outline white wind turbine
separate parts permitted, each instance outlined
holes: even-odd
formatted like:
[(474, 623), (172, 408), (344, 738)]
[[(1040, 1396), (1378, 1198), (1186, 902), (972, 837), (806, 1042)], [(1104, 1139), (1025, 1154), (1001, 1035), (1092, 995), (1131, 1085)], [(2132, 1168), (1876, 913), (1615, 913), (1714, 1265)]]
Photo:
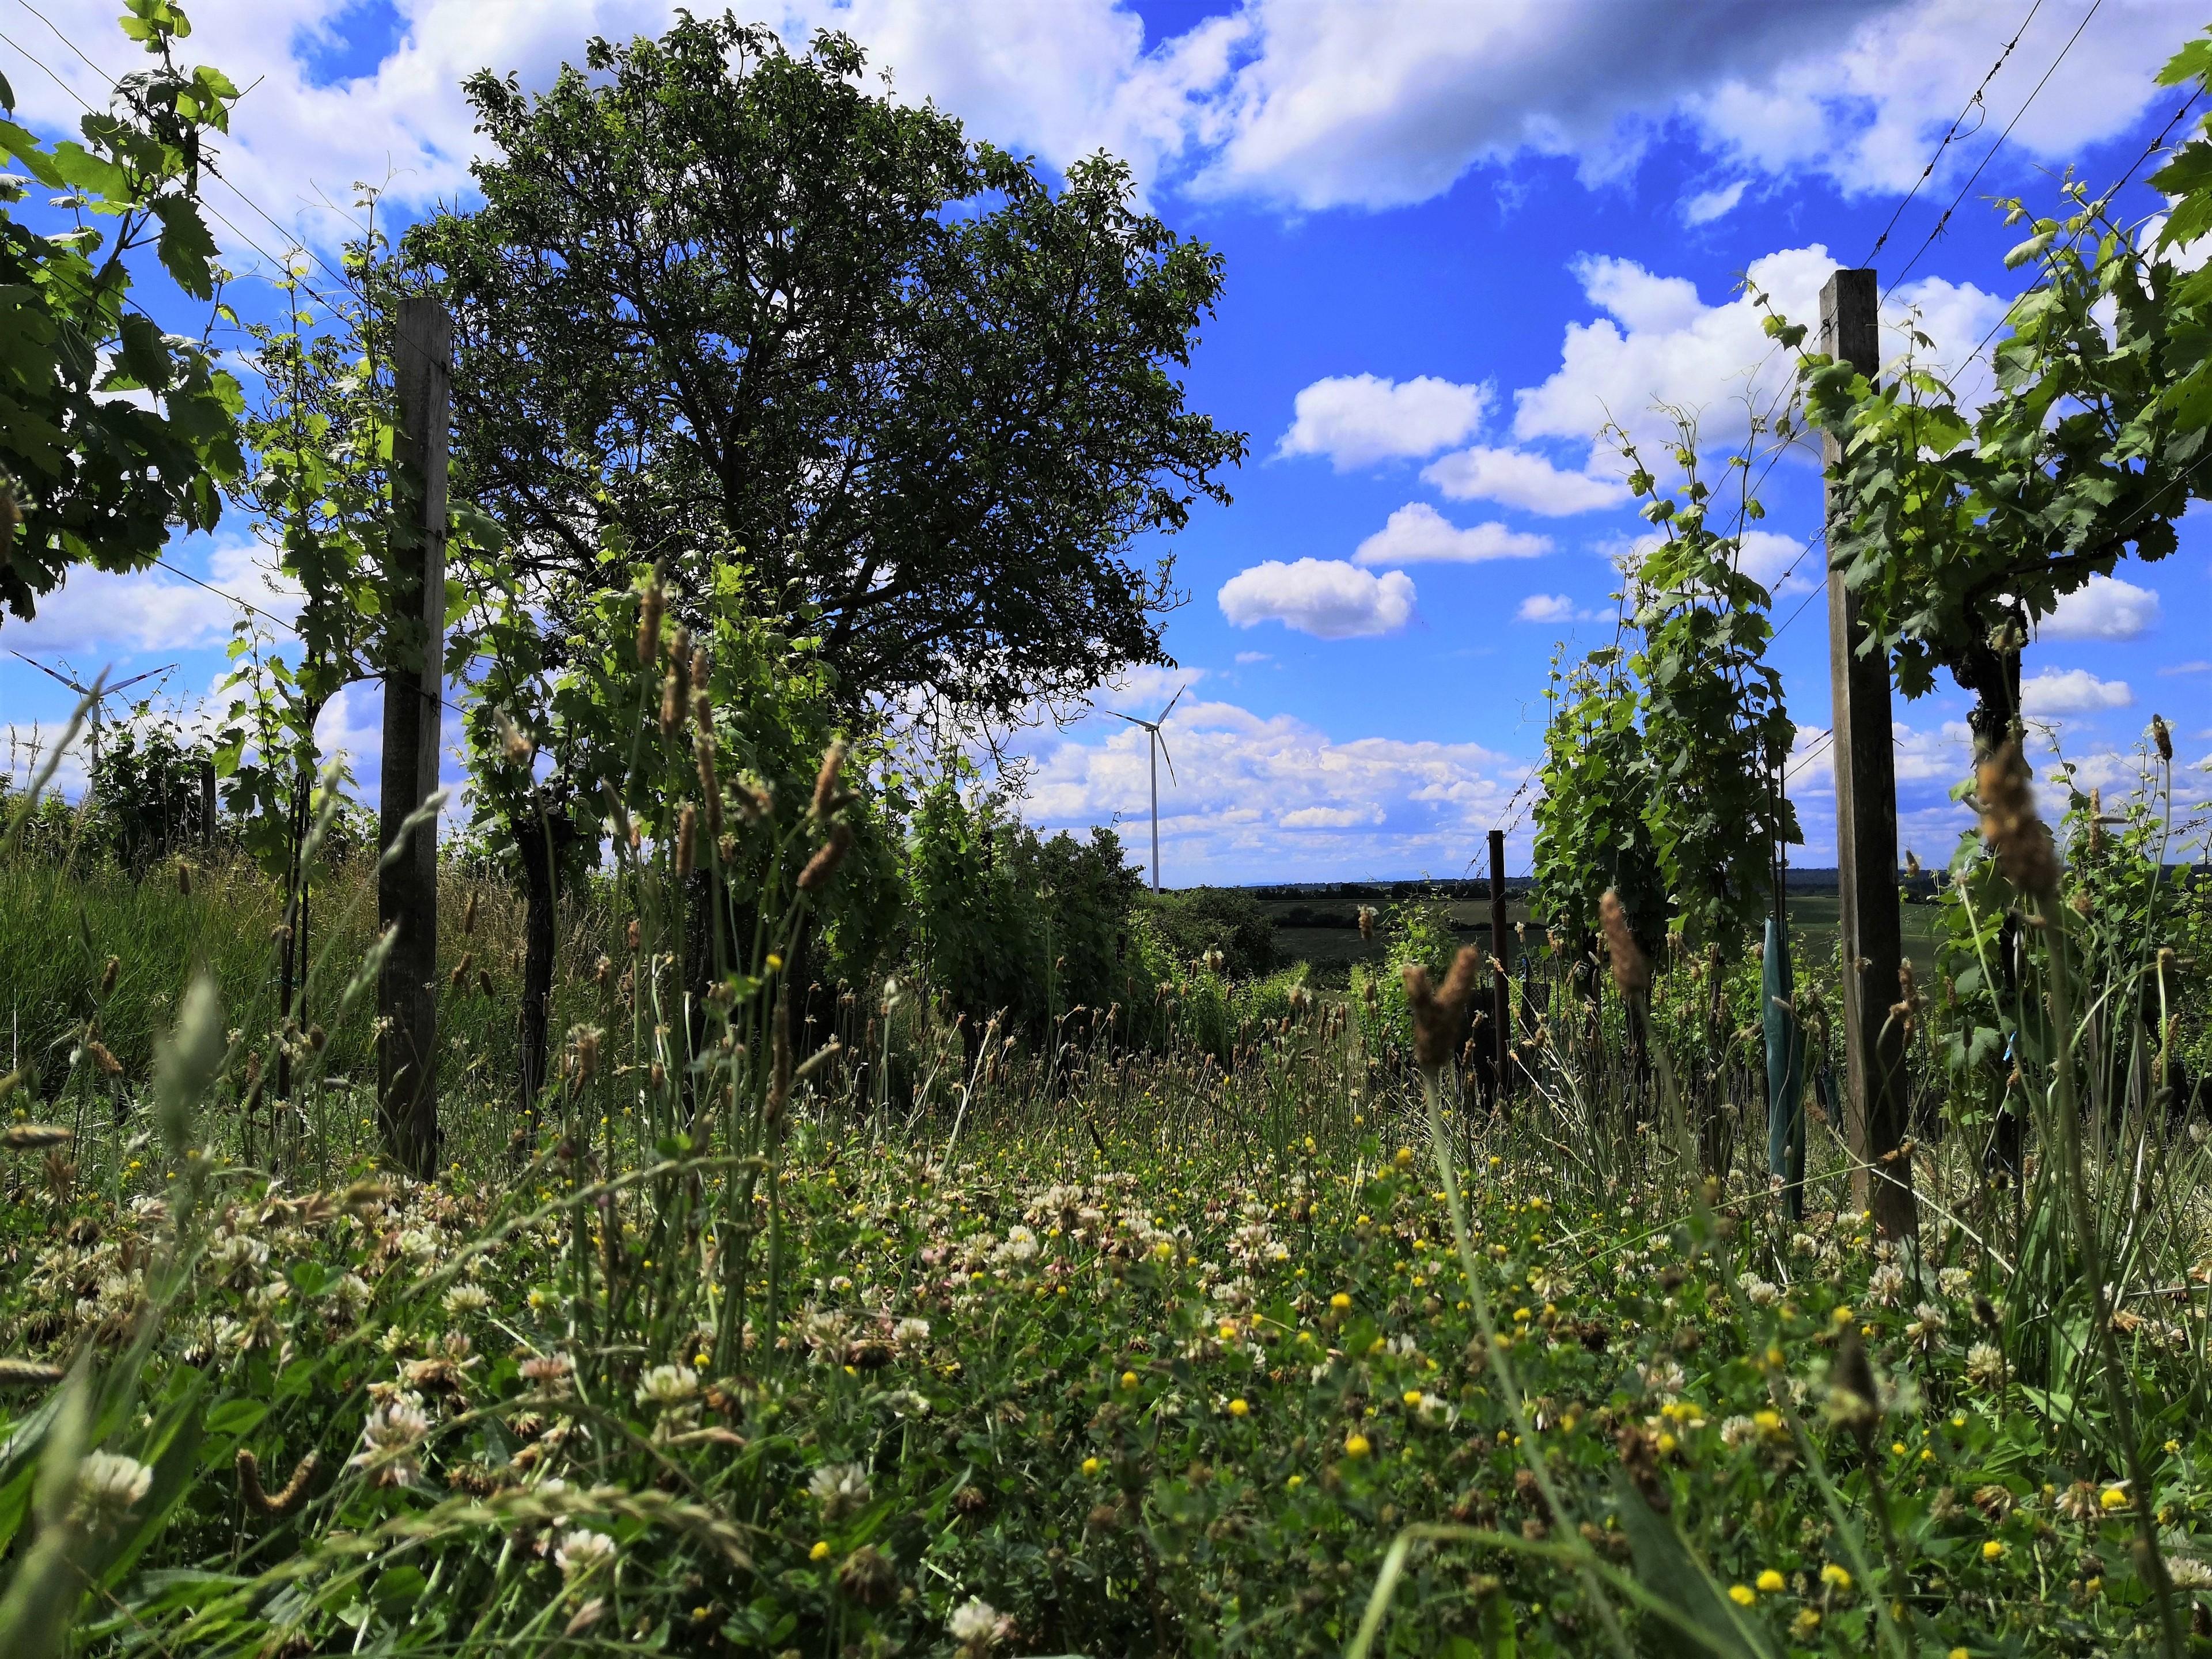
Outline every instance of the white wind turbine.
[[(1152, 843), (1152, 888), (1156, 894), (1160, 890), (1160, 861), (1158, 797), (1158, 775), (1159, 758), (1167, 750), (1160, 727), (1188, 685), (1180, 688), (1156, 719), (1149, 721), (1110, 710), (1103, 711), (1147, 731), (1151, 746)], [(1171, 754), (1168, 757), (1171, 783), (1180, 782), (1174, 773)]]

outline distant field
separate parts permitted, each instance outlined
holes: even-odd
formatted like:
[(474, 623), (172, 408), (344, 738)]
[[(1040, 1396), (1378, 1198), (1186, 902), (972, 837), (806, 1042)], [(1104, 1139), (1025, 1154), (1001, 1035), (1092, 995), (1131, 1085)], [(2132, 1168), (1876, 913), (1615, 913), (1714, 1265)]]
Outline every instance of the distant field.
[[(1351, 967), (1357, 961), (1381, 962), (1382, 946), (1363, 941), (1357, 929), (1357, 910), (1362, 902), (1382, 907), (1390, 901), (1387, 890), (1378, 887), (1370, 897), (1264, 898), (1261, 903), (1275, 924), (1275, 947), (1281, 963), (1310, 963), (1316, 981), (1324, 985), (1348, 984)], [(1838, 899), (1834, 893), (1796, 891), (1789, 896), (1789, 911), (1800, 956), (1826, 956), (1834, 949)], [(1917, 970), (1924, 977), (1933, 973), (1936, 908), (1929, 903), (1907, 903), (1901, 910), (1905, 947)], [(1450, 905), (1454, 926), (1473, 943), (1488, 948), (1489, 908), (1486, 902), (1462, 900)], [(1540, 949), (1542, 938), (1523, 899), (1509, 899), (1509, 924), (1528, 924)]]

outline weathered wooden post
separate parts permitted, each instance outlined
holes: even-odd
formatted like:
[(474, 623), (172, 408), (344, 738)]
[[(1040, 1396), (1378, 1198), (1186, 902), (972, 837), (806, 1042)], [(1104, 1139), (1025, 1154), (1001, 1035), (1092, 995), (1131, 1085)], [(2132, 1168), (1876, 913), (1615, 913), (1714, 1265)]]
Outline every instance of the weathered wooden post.
[(1504, 830), (1494, 829), (1489, 832), (1491, 941), (1494, 978), (1492, 1018), (1496, 1090), (1501, 1102), (1510, 1088), (1514, 1026), (1511, 984), (1507, 963), (1505, 942), (1508, 913), (1505, 883)]
[(439, 1154), (435, 1084), (437, 1056), (437, 851), (434, 818), (407, 831), (406, 821), (438, 787), (450, 399), (450, 318), (437, 300), (415, 297), (400, 304), (392, 361), (399, 428), (394, 447), (392, 520), (387, 565), (380, 842), (386, 850), (378, 877), (380, 928), (397, 930), (379, 980), (379, 1109), (386, 1155), (409, 1175), (425, 1179), (435, 1170)]
[[(1906, 1126), (1903, 1034), (1888, 1012), (1900, 994), (1901, 930), (1898, 892), (1896, 800), (1889, 667), (1885, 650), (1863, 651), (1866, 633), (1856, 599), (1832, 560), (1827, 579), (1844, 1015), (1847, 1068), (1846, 1120), (1849, 1142), (1858, 1164), (1853, 1193), (1884, 1237), (1905, 1237), (1917, 1230), (1909, 1159), (1900, 1153)], [(1878, 294), (1875, 270), (1857, 268), (1833, 272), (1821, 294), (1821, 349), (1871, 379), (1879, 370)], [(1842, 458), (1839, 442), (1832, 433), (1824, 436), (1825, 503), (1831, 538), (1846, 507), (1834, 475)]]

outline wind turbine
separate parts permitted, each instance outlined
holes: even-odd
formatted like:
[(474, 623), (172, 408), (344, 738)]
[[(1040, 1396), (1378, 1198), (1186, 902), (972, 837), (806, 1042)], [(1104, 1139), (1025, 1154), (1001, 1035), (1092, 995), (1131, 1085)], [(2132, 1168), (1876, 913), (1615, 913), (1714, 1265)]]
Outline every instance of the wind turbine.
[[(1151, 746), (1152, 886), (1155, 894), (1160, 890), (1160, 862), (1158, 800), (1158, 775), (1159, 758), (1167, 750), (1160, 727), (1188, 685), (1183, 687), (1180, 688), (1156, 719), (1149, 721), (1110, 710), (1103, 711), (1147, 731)], [(1170, 753), (1168, 758), (1171, 783), (1177, 783)]]
[(97, 774), (100, 719), (105, 700), (137, 684), (173, 671), (175, 663), (142, 673), (112, 685), (83, 685), (70, 675), (58, 671), (11, 649), (9, 653), (51, 677), (82, 698), (89, 701), (91, 708), (88, 738), (94, 774)]

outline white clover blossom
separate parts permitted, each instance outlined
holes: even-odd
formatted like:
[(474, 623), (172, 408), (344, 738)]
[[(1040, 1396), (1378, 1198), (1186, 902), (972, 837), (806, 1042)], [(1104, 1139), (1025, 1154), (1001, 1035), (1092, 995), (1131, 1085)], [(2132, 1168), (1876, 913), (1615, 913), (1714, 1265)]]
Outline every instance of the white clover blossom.
[(697, 1395), (699, 1386), (696, 1372), (682, 1364), (667, 1364), (652, 1368), (644, 1375), (635, 1395), (639, 1405), (651, 1405), (665, 1409), (682, 1406)]
[(2001, 1388), (2006, 1380), (2008, 1367), (2002, 1351), (1994, 1344), (1984, 1341), (1972, 1344), (1967, 1354), (1966, 1374), (1970, 1380), (1988, 1388)]
[(1966, 1296), (1971, 1291), (1973, 1277), (1968, 1269), (1958, 1267), (1942, 1268), (1937, 1274), (1938, 1287), (1944, 1297), (1955, 1301)]
[(77, 1468), (72, 1517), (77, 1523), (98, 1533), (110, 1530), (125, 1520), (149, 1489), (153, 1473), (150, 1468), (126, 1455), (96, 1450), (83, 1458)]
[(410, 1486), (421, 1472), (413, 1453), (429, 1431), (430, 1423), (416, 1399), (403, 1393), (372, 1411), (363, 1428), (362, 1449), (349, 1462), (348, 1468), (359, 1468), (371, 1473), (379, 1486)]
[(357, 1313), (367, 1306), (373, 1297), (372, 1287), (357, 1273), (349, 1273), (332, 1285), (325, 1293), (329, 1300), (348, 1313)]
[(825, 1520), (834, 1521), (866, 1505), (872, 1494), (865, 1468), (854, 1462), (822, 1466), (815, 1470), (808, 1481), (808, 1492), (821, 1504)]
[(491, 1298), (487, 1291), (478, 1285), (463, 1282), (447, 1291), (441, 1304), (449, 1316), (462, 1317), (481, 1313), (489, 1306)]
[(1763, 1309), (1773, 1307), (1781, 1298), (1781, 1291), (1773, 1284), (1753, 1274), (1745, 1274), (1740, 1282), (1744, 1294), (1752, 1305)]
[(1025, 1263), (1035, 1259), (1040, 1249), (1035, 1232), (1026, 1226), (1017, 1224), (1009, 1229), (1006, 1238), (992, 1251), (993, 1260), (1002, 1262)]
[(1661, 1358), (1655, 1360), (1642, 1369), (1641, 1376), (1645, 1388), (1652, 1392), (1665, 1395), (1678, 1395), (1686, 1382), (1686, 1375), (1681, 1366), (1671, 1358)]
[(607, 1534), (579, 1528), (566, 1534), (554, 1552), (553, 1560), (566, 1578), (574, 1580), (613, 1562), (618, 1551), (615, 1540)]
[(892, 1334), (894, 1341), (903, 1346), (917, 1346), (928, 1340), (931, 1334), (931, 1324), (927, 1319), (910, 1316), (899, 1319), (894, 1326)]
[(1905, 1274), (1900, 1267), (1892, 1263), (1884, 1263), (1875, 1269), (1869, 1280), (1869, 1294), (1876, 1302), (1883, 1305), (1893, 1305), (1903, 1291), (1905, 1285)]
[(973, 1597), (953, 1611), (947, 1623), (948, 1632), (963, 1648), (977, 1652), (987, 1650), (1006, 1633), (1007, 1621), (996, 1609), (979, 1597)]

